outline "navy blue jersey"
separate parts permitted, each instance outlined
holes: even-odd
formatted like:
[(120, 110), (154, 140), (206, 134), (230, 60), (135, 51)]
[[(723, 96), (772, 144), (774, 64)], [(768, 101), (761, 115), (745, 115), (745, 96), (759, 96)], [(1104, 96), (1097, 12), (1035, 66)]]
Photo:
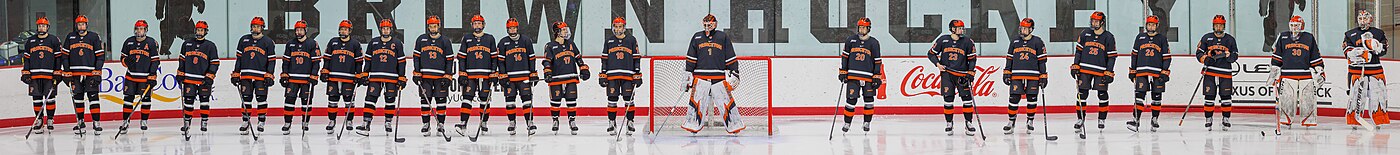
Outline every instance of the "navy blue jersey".
[(198, 85), (202, 85), (216, 77), (214, 74), (218, 72), (218, 68), (220, 63), (218, 53), (218, 48), (214, 42), (209, 40), (190, 40), (185, 42), (181, 49), (182, 53), (180, 57), (180, 64), (177, 69), (177, 76), (185, 78), (181, 82), (185, 84)]
[(847, 79), (869, 82), (877, 80), (883, 80), (884, 75), (880, 42), (876, 38), (872, 37), (862, 40), (859, 35), (854, 35), (847, 38), (840, 55), (842, 59), (841, 66), (838, 73), (845, 74)]
[(24, 44), (23, 59), (23, 65), (22, 76), (27, 76), (32, 79), (53, 79), (61, 74), (63, 63), (59, 56), (62, 49), (62, 44), (56, 36), (50, 35), (40, 39), (37, 34), (29, 37)]
[(948, 73), (953, 76), (962, 77), (970, 76), (975, 69), (976, 61), (978, 54), (973, 40), (964, 36), (960, 36), (956, 39), (949, 35), (943, 35), (934, 41), (933, 47), (929, 50), (928, 55), (929, 59), (936, 64), (943, 66), (942, 72)]
[(122, 65), (127, 68), (126, 79), (135, 82), (146, 82), (150, 76), (154, 76), (158, 71), (159, 62), (157, 53), (153, 53), (159, 49), (159, 45), (155, 40), (155, 38), (147, 37), (143, 39), (136, 36), (127, 38), (122, 45), (122, 53), (121, 55)]
[(367, 47), (366, 59), (363, 70), (368, 76), (368, 81), (373, 82), (397, 83), (402, 84), (405, 80), (405, 65), (407, 57), (403, 51), (403, 42), (395, 37), (386, 41), (381, 38), (372, 38), (370, 43)]
[(81, 35), (77, 32), (69, 33), (64, 43), (63, 50), (60, 54), (60, 58), (66, 63), (65, 73), (76, 76), (99, 76), (100, 72), (104, 65), (107, 58), (103, 41), (100, 34), (92, 31), (86, 31), (86, 35)]
[(1005, 68), (1003, 72), (1004, 75), (1009, 75), (1012, 80), (1043, 80), (1047, 78), (1046, 67), (1047, 55), (1046, 47), (1042, 39), (1037, 36), (1031, 36), (1030, 39), (1017, 38), (1008, 46), (1006, 62)]
[(635, 37), (629, 35), (622, 38), (618, 38), (614, 36), (606, 36), (603, 47), (602, 64), (603, 71), (599, 72), (599, 77), (609, 80), (631, 80), (640, 78), (641, 75), (640, 68), (641, 55)]
[(1281, 78), (1295, 79), (1300, 80), (1312, 78), (1311, 71), (1313, 67), (1322, 67), (1323, 65), (1320, 53), (1316, 45), (1316, 41), (1312, 34), (1307, 32), (1299, 32), (1297, 36), (1293, 36), (1292, 32), (1283, 32), (1275, 42), (1273, 46), (1274, 50), (1273, 57), (1271, 64), (1280, 68), (1281, 74)]
[(241, 37), (236, 48), (236, 54), (235, 67), (231, 78), (236, 78), (246, 80), (260, 81), (270, 79), (275, 70), (275, 61), (279, 56), (276, 54), (275, 43), (270, 37), (265, 37), (255, 38), (252, 34), (248, 34)]
[(546, 79), (551, 86), (555, 85), (571, 83), (577, 83), (580, 76), (580, 70), (588, 70), (589, 68), (583, 61), (582, 56), (577, 47), (571, 40), (565, 40), (563, 43), (551, 41), (545, 46), (545, 59), (542, 63), (544, 67), (544, 71), (549, 77)]
[(717, 30), (712, 31), (703, 31), (695, 33), (692, 38), (687, 49), (687, 61), (685, 70), (692, 73), (695, 78), (709, 80), (721, 80), (725, 79), (725, 72), (737, 71), (738, 65), (732, 43), (725, 32)]
[(1150, 35), (1142, 33), (1137, 36), (1135, 40), (1131, 57), (1130, 76), (1146, 76), (1151, 77), (1170, 76), (1171, 59), (1170, 55), (1171, 51), (1168, 43), (1169, 41), (1166, 35)]
[(494, 37), (488, 33), (478, 37), (472, 34), (466, 34), (462, 40), (462, 48), (458, 51), (456, 60), (458, 64), (457, 66), (460, 72), (457, 72), (461, 77), (471, 79), (483, 79), (490, 78), (494, 76), (497, 63), (496, 61), (498, 54)]
[[(1345, 51), (1349, 51), (1353, 48), (1361, 48), (1365, 49), (1364, 37), (1362, 36), (1369, 34), (1372, 38), (1377, 40), (1382, 43), (1381, 47), (1373, 47), (1371, 48), (1388, 49), (1388, 40), (1384, 31), (1378, 28), (1371, 27), (1364, 30), (1360, 28), (1355, 28), (1345, 32), (1346, 36), (1343, 44)], [(1380, 75), (1384, 73), (1383, 67), (1381, 64), (1380, 58), (1386, 55), (1389, 50), (1379, 50), (1377, 51), (1369, 51), (1362, 57), (1367, 58), (1366, 62), (1350, 63), (1349, 62), (1348, 69), (1349, 74), (1355, 75), (1359, 74), (1366, 75)]]
[(1106, 30), (1102, 34), (1098, 34), (1093, 30), (1085, 30), (1080, 35), (1075, 45), (1074, 62), (1070, 69), (1077, 70), (1082, 73), (1097, 76), (1104, 76), (1112, 73), (1117, 56), (1116, 42), (1112, 33)]
[(360, 78), (364, 78), (365, 75), (361, 74), (365, 57), (363, 53), (361, 44), (358, 40), (339, 37), (331, 39), (327, 44), (323, 54), (322, 53), (323, 68), (321, 71), (322, 76), (328, 81), (332, 82), (349, 83), (353, 83)]
[(1198, 62), (1202, 63), (1204, 67), (1201, 72), (1203, 75), (1228, 79), (1233, 77), (1232, 68), (1234, 63), (1238, 58), (1238, 48), (1236, 45), (1235, 38), (1229, 34), (1224, 34), (1218, 37), (1213, 33), (1206, 33), (1198, 43), (1195, 54)]
[(533, 46), (534, 41), (527, 37), (519, 34), (518, 38), (502, 37), (497, 47), (503, 51), (499, 60), (498, 72), (505, 75), (509, 81), (516, 82), (530, 80), (534, 77), (538, 77), (534, 63), (537, 59)]
[(285, 53), (282, 59), (282, 72), (280, 77), (291, 83), (302, 84), (315, 83), (319, 78), (317, 74), (320, 70), (321, 50), (316, 40), (309, 37), (305, 40), (295, 39), (290, 40), (285, 46)]
[(456, 56), (453, 52), (451, 43), (446, 36), (441, 35), (435, 38), (428, 34), (424, 34), (419, 36), (416, 42), (413, 55), (414, 59), (414, 65), (413, 76), (426, 79), (444, 79), (456, 75), (456, 70), (452, 67), (457, 64), (454, 61)]

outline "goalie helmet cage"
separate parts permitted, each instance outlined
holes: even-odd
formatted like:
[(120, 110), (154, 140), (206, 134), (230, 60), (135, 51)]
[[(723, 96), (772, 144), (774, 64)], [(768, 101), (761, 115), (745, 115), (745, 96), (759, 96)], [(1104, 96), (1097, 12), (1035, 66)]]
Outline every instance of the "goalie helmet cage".
[[(649, 65), (650, 103), (648, 117), (648, 131), (658, 134), (678, 134), (688, 132), (678, 127), (685, 122), (685, 116), (689, 103), (691, 92), (685, 90), (686, 80), (692, 75), (684, 70), (687, 59), (683, 56), (656, 56), (650, 58)], [(740, 72), (737, 85), (731, 92), (731, 97), (737, 107), (746, 129), (738, 135), (753, 135), (759, 133), (763, 133), (770, 136), (776, 131), (773, 126), (772, 115), (772, 65), (770, 57), (748, 56), (736, 57)], [(698, 134), (724, 133), (723, 110), (723, 105), (714, 105), (714, 108), (703, 109), (702, 125), (709, 130), (703, 130)]]

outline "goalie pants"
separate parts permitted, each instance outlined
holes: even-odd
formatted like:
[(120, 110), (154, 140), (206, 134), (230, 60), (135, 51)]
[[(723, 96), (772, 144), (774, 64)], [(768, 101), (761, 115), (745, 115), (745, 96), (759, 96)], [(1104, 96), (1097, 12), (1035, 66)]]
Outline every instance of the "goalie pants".
[(1300, 120), (1304, 126), (1315, 126), (1317, 117), (1317, 99), (1316, 91), (1318, 87), (1317, 79), (1281, 79), (1278, 85), (1279, 88), (1277, 112), (1281, 115), (1279, 122), (1283, 124), (1292, 124), (1294, 120)]
[(1363, 115), (1370, 115), (1377, 125), (1384, 124), (1389, 124), (1388, 114), (1384, 113), (1383, 107), (1387, 107), (1386, 100), (1386, 93), (1387, 89), (1385, 86), (1384, 75), (1375, 75), (1369, 76), (1353, 75), (1349, 77), (1349, 83), (1350, 87), (1348, 91), (1349, 98), (1347, 106), (1347, 114), (1346, 116), (1348, 125), (1360, 125), (1354, 118), (1359, 111)]
[(742, 121), (739, 117), (740, 115), (738, 110), (735, 106), (733, 99), (730, 93), (734, 88), (728, 81), (722, 80), (709, 80), (695, 79), (691, 81), (694, 88), (690, 95), (690, 102), (687, 108), (687, 118), (686, 123), (681, 127), (693, 133), (699, 131), (703, 121), (706, 112), (717, 104), (723, 106), (724, 112), (720, 114), (727, 125), (741, 125)]

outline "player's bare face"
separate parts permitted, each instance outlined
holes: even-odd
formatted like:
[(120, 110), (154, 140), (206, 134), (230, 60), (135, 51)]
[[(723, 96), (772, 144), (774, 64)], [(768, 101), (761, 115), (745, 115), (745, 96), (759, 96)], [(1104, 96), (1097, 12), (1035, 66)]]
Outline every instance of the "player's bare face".
[(49, 26), (47, 25), (37, 25), (37, 31), (41, 33), (42, 34), (46, 34), (48, 32)]
[(867, 26), (860, 26), (858, 29), (858, 33), (863, 36), (867, 36), (871, 30), (871, 28)]
[(1220, 34), (1224, 32), (1225, 25), (1223, 24), (1213, 24), (1213, 32)]
[(472, 22), (473, 32), (474, 33), (481, 33), (485, 31), (483, 30), (485, 26), (484, 22)]
[(1027, 27), (1021, 27), (1020, 30), (1020, 34), (1026, 37), (1028, 37), (1032, 34), (1033, 30), (1033, 28)]
[(426, 27), (431, 35), (435, 35), (435, 36), (439, 34), (440, 32), (440, 30), (439, 25), (435, 24), (431, 24)]
[(304, 37), (306, 33), (306, 29), (304, 28), (297, 28), (295, 31), (296, 37), (298, 38), (302, 38)]
[(613, 24), (612, 25), (612, 31), (615, 36), (619, 38), (620, 38), (624, 37), (625, 31), (626, 33), (625, 24), (619, 23), (615, 23)]
[(207, 34), (208, 29), (196, 29), (195, 34), (196, 34), (196, 38), (201, 40), (204, 39)]
[(77, 30), (82, 31), (86, 31), (88, 28), (88, 24), (86, 23), (78, 23), (76, 24)]
[(1095, 30), (1101, 30), (1103, 27), (1103, 21), (1099, 20), (1092, 20), (1090, 23), (1092, 29)]
[(350, 34), (350, 32), (349, 28), (345, 28), (343, 27), (338, 29), (338, 34), (343, 37), (347, 37), (348, 38)]
[(141, 37), (145, 37), (146, 36), (147, 28), (145, 27), (136, 27), (133, 32), (135, 35), (136, 36)]
[(390, 37), (391, 33), (392, 27), (381, 27), (379, 28), (381, 36), (382, 37), (386, 38)]
[(964, 28), (962, 27), (952, 27), (954, 28), (950, 28), (950, 32), (955, 35), (963, 35), (964, 33)]
[(1157, 34), (1157, 30), (1158, 24), (1154, 23), (1147, 23), (1149, 24), (1145, 24), (1147, 34), (1153, 35)]
[(257, 25), (254, 25), (250, 26), (250, 32), (255, 35), (261, 35), (263, 30), (262, 26)]
[(516, 27), (508, 27), (507, 30), (508, 34), (512, 37), (517, 37), (518, 35), (518, 28)]

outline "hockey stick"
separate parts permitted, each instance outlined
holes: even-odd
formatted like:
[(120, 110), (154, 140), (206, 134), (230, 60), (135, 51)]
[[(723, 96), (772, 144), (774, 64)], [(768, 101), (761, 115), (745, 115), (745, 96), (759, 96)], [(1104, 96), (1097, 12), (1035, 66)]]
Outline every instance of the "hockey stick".
[[(33, 134), (34, 130), (44, 130), (42, 129), (37, 129), (46, 124), (46, 123), (43, 122), (43, 118), (45, 117), (41, 111), (41, 115), (39, 115), (35, 117), (35, 121), (34, 126), (30, 128), (26, 134), (25, 139), (27, 139)], [(53, 89), (57, 89), (58, 83), (59, 85), (60, 80), (54, 80)], [(53, 95), (56, 96), (57, 92), (57, 90), (50, 90), (49, 95)], [(50, 115), (54, 115), (51, 113), (47, 114)]]
[[(133, 102), (132, 107), (135, 108), (139, 107), (143, 102), (142, 98), (147, 97), (154, 91), (150, 88), (153, 88), (154, 84), (151, 84), (146, 87), (145, 92), (144, 94), (135, 98), (135, 102)], [(120, 127), (118, 132), (114, 135), (114, 139), (120, 138), (118, 137), (126, 133), (126, 128), (129, 124), (130, 118), (133, 117), (136, 112), (132, 112), (132, 113), (126, 115), (126, 117), (121, 127)]]
[(1194, 100), (1201, 89), (1200, 87), (1205, 79), (1207, 75), (1202, 75), (1202, 76), (1198, 81), (1197, 85), (1191, 88), (1195, 89), (1191, 95), (1191, 97), (1188, 101), (1188, 104), (1183, 112), (1181, 118), (1178, 123), (1179, 127), (1183, 125), (1184, 124), (1184, 120), (1192, 106), (1193, 105), (1195, 100)]
[[(251, 120), (249, 121), (245, 121), (245, 125), (249, 126), (248, 127), (249, 136), (250, 135), (251, 135), (254, 141), (258, 141), (260, 138), (258, 134), (260, 133), (253, 130), (255, 130)], [(240, 90), (245, 89), (245, 86), (238, 86)], [(250, 115), (247, 117), (251, 117), (251, 113)], [(244, 109), (247, 110), (252, 110), (250, 109)]]
[[(1045, 138), (1048, 141), (1054, 141), (1058, 140), (1058, 136), (1051, 135), (1049, 134), (1048, 121), (1049, 117), (1048, 106), (1048, 98), (1045, 98), (1045, 96), (1046, 92), (1042, 92), (1037, 95), (1039, 95), (1041, 100), (1046, 101), (1041, 103), (1047, 103), (1042, 107), (1046, 109), (1046, 112), (1044, 118), (1042, 118), (1043, 122), (1043, 126), (1044, 130)], [(1045, 90), (1043, 85), (1040, 90), (1042, 91)], [(1045, 82), (1047, 81), (1043, 81), (1041, 82)]]
[[(659, 135), (659, 132), (655, 131), (655, 126), (651, 126), (652, 130), (649, 130), (651, 137), (649, 141), (654, 142), (656, 137)], [(682, 93), (680, 94), (692, 93), (694, 86), (691, 84), (686, 84), (686, 86), (682, 88)], [(668, 118), (663, 120), (662, 124), (659, 126), (664, 127), (669, 126), (669, 121), (672, 119)], [(684, 97), (678, 97), (675, 99), (680, 100), (687, 100), (682, 102), (690, 102), (689, 100)], [(653, 118), (656, 112), (655, 107), (650, 107), (648, 108), (652, 108)], [(692, 80), (688, 81), (688, 83), (692, 83), (694, 82), (693, 78)], [(697, 113), (698, 116), (701, 113)], [(689, 105), (689, 103), (685, 104)], [(696, 107), (697, 109), (700, 107)], [(655, 85), (654, 82), (653, 85)], [(680, 102), (682, 101), (677, 101)]]
[(828, 139), (829, 141), (833, 139), (834, 137), (834, 130), (836, 121), (838, 118), (841, 112), (839, 111), (841, 107), (841, 104), (840, 99), (845, 97), (846, 93), (848, 93), (844, 91), (846, 91), (847, 83), (843, 81), (838, 88), (840, 93), (837, 98), (835, 102), (836, 103), (835, 107), (839, 110), (834, 113), (828, 134)]
[(984, 145), (985, 145), (986, 136), (985, 135), (985, 131), (983, 127), (982, 122), (980, 119), (980, 115), (978, 114), (977, 103), (974, 98), (972, 102), (974, 106), (972, 107), (974, 111), (974, 118), (976, 119), (978, 126), (978, 131), (981, 138), (984, 142), (983, 146)]
[[(481, 133), (481, 129), (484, 128), (486, 121), (484, 118), (483, 121), (479, 122), (479, 126), (476, 130), (475, 134), (471, 136), (468, 136), (470, 142), (476, 142), (478, 139)], [(486, 110), (490, 110), (484, 107), (483, 108), (481, 113), (483, 116), (481, 117), (486, 117), (483, 115), (487, 115), (487, 114)]]
[[(394, 117), (394, 127), (395, 129), (393, 134), (394, 140), (394, 142), (399, 143), (404, 143), (407, 139), (402, 137), (397, 136), (400, 131), (398, 128), (400, 123), (399, 118), (404, 117), (402, 116), (398, 117)], [(395, 95), (400, 97), (396, 97), (396, 103), (398, 103), (403, 97), (400, 95)], [(398, 115), (400, 109), (396, 108), (395, 107), (394, 114), (394, 115)]]
[[(488, 111), (490, 109), (484, 105), (489, 104), (489, 100), (488, 99), (487, 103), (483, 104), (482, 109), (483, 110), (479, 112), (482, 118), (484, 119), (478, 123), (479, 125), (474, 135), (468, 136), (469, 141), (472, 142), (476, 142), (480, 136), (482, 127), (484, 129), (486, 124), (485, 124), (488, 119), (484, 118), (488, 115), (487, 109)], [(483, 85), (488, 85), (488, 87), (483, 89), (490, 89), (490, 83), (495, 83), (493, 82), (488, 82), (487, 83), (485, 79), (482, 79)], [(460, 134), (462, 134), (462, 133), (459, 127), (458, 132)]]
[[(314, 96), (316, 96), (315, 92), (316, 88), (315, 89), (316, 85), (317, 82), (313, 81), (311, 81), (308, 90), (310, 94), (308, 96), (306, 100), (304, 100), (304, 106), (311, 106), (314, 100)], [(309, 121), (310, 117), (311, 110), (308, 108), (304, 108), (303, 115), (302, 113), (303, 119), (303, 125), (302, 123), (303, 128), (308, 128), (303, 130), (302, 131), (301, 133), (304, 138), (305, 136), (305, 132), (310, 129), (309, 128), (306, 122)]]
[[(336, 137), (337, 140), (340, 140), (343, 135), (343, 132), (349, 129), (344, 129), (350, 127), (353, 122), (353, 113), (355, 108), (353, 106), (353, 101), (350, 102), (352, 103), (346, 103), (345, 110), (345, 114), (346, 118), (345, 123), (341, 123), (341, 125), (332, 130), (337, 130)], [(351, 84), (352, 86), (356, 84)], [(332, 103), (330, 104), (334, 104), (336, 103)]]

